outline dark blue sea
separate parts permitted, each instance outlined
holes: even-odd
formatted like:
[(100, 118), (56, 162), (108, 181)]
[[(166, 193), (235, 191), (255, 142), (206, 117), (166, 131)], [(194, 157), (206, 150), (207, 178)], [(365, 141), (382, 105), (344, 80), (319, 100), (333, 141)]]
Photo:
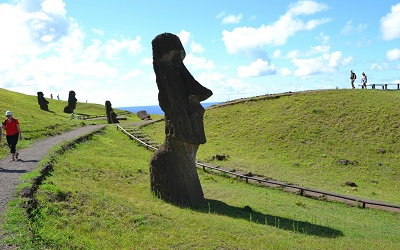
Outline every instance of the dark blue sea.
[[(151, 114), (164, 115), (164, 113), (161, 108), (160, 106), (156, 105), (152, 106), (143, 106), (125, 107), (117, 107), (117, 109), (124, 110), (125, 110), (136, 113), (139, 111), (145, 110), (148, 114)], [(218, 102), (210, 102), (208, 103), (201, 103), (204, 108), (206, 108), (213, 105), (220, 103)]]

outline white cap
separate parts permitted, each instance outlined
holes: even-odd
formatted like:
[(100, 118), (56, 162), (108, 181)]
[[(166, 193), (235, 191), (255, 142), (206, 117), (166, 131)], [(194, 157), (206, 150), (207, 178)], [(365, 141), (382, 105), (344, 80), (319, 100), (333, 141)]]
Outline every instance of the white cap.
[(5, 115), (8, 116), (12, 116), (12, 112), (10, 111), (6, 111)]

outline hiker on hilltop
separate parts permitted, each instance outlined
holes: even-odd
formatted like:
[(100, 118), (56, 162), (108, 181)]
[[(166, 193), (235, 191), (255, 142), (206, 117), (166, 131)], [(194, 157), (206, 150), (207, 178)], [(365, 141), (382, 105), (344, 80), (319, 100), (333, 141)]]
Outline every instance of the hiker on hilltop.
[(366, 86), (367, 82), (367, 77), (365, 73), (363, 71), (362, 75), (362, 79), (361, 80), (362, 84), (362, 88), (364, 88), (364, 86), (366, 90), (367, 88), (367, 86)]
[(10, 148), (10, 151), (12, 155), (12, 161), (18, 160), (19, 154), (16, 150), (16, 146), (18, 142), (18, 138), (22, 140), (22, 135), (18, 119), (14, 118), (13, 119), (13, 115), (11, 111), (6, 111), (6, 114), (5, 114), (7, 118), (3, 121), (2, 126), (2, 127), (6, 132), (6, 137), (7, 143)]
[(357, 77), (355, 73), (354, 73), (352, 69), (350, 72), (350, 77), (352, 88), (353, 90), (355, 88), (354, 84), (354, 80), (355, 81)]

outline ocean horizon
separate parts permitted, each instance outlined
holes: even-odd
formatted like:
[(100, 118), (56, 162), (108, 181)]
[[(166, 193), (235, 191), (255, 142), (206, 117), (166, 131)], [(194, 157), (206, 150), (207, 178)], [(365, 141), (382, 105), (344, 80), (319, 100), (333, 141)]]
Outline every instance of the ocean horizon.
[[(159, 105), (151, 105), (149, 106), (141, 106), (123, 107), (116, 107), (116, 109), (125, 110), (131, 112), (136, 113), (140, 111), (145, 111), (149, 114), (165, 115), (164, 114), (164, 113)], [(219, 102), (210, 102), (208, 103), (201, 103), (201, 105), (205, 108), (217, 104), (221, 103)]]

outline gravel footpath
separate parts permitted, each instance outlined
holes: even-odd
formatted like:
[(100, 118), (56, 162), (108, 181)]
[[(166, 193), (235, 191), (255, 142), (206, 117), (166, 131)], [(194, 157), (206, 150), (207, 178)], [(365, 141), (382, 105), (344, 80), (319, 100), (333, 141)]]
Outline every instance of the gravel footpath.
[[(34, 143), (31, 147), (19, 150), (17, 144), (17, 150), (19, 153), (19, 161), (11, 161), (11, 156), (7, 156), (6, 158), (0, 160), (0, 224), (3, 224), (4, 218), (4, 213), (8, 202), (14, 198), (16, 194), (16, 188), (20, 182), (20, 176), (35, 169), (40, 161), (46, 156), (52, 148), (67, 140), (71, 140), (100, 129), (107, 125), (88, 125), (56, 136), (48, 137), (48, 138)], [(0, 244), (3, 238), (2, 226), (0, 226)], [(1, 249), (13, 249), (12, 247), (8, 248), (0, 245)], [(5, 137), (2, 142), (2, 144), (6, 143)]]

